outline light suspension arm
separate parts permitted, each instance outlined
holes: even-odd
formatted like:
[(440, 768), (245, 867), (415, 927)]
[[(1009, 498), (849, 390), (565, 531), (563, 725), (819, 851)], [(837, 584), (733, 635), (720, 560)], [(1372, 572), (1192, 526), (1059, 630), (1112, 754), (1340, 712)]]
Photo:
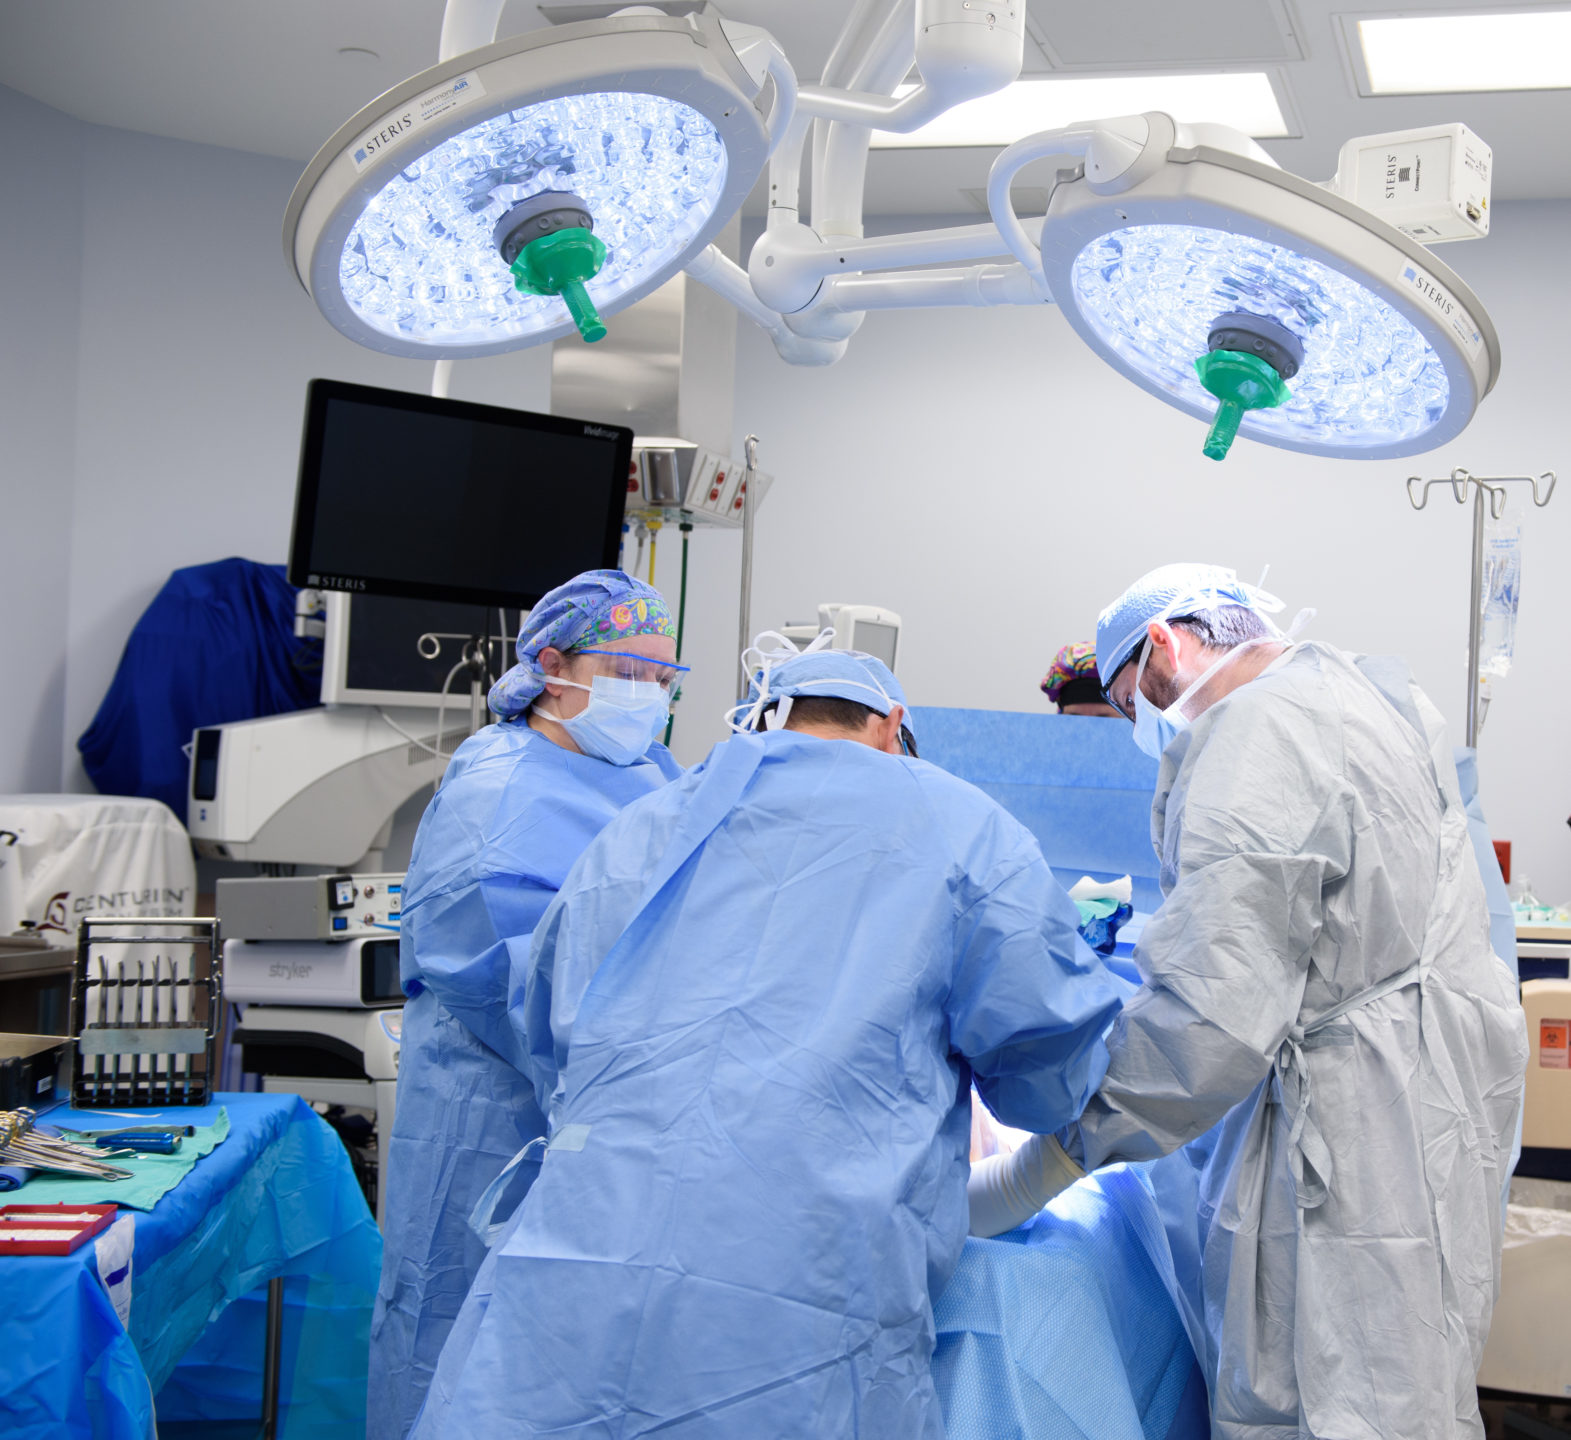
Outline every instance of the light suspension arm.
[[(809, 227), (782, 225), (760, 237), (750, 257), (749, 270), (753, 287), (764, 303), (783, 314), (793, 314), (813, 304), (823, 283), (877, 271), (1002, 257), (1010, 253), (994, 224), (983, 224), (871, 237), (833, 237), (823, 240)], [(1018, 222), (1031, 248), (1041, 221)]]
[(799, 336), (785, 324), (782, 316), (760, 300), (749, 282), (747, 273), (714, 245), (709, 245), (685, 269), (688, 275), (727, 301), (772, 338), (780, 356), (791, 363), (805, 365), (828, 365), (840, 358), (846, 347), (846, 340), (821, 340)]
[[(822, 87), (890, 95), (912, 67), (915, 55), (915, 0), (871, 0), (864, 14), (854, 12), (840, 41), (845, 42), (860, 19), (857, 45), (838, 44), (824, 72)], [(812, 224), (820, 234), (857, 235), (861, 234), (863, 193), (870, 131), (863, 125), (821, 120), (813, 127)]]
[(495, 41), (505, 0), (446, 0), (439, 45), (439, 63), (491, 44)]
[[(1000, 90), (1018, 78), (1023, 58), (1024, 25), (1022, 0), (998, 0), (997, 4), (982, 7), (966, 0), (918, 0), (915, 9), (915, 59), (922, 81), (903, 97), (836, 88), (831, 84), (801, 87), (798, 102), (802, 109), (818, 118), (907, 134), (962, 102)], [(903, 5), (890, 12), (890, 18), (899, 15)]]
[(1043, 298), (1049, 293), (1038, 243), (1026, 234), (1014, 209), (1010, 191), (1015, 178), (1027, 165), (1053, 156), (1083, 157), (1083, 173), (1091, 189), (1102, 195), (1125, 191), (1160, 167), (1175, 140), (1175, 126), (1166, 114), (1154, 113), (1100, 120), (1042, 132), (1023, 138), (1000, 153), (990, 170), (987, 191), (988, 210), (1009, 252), (1036, 277)]
[(766, 78), (772, 81), (774, 89), (773, 105), (767, 121), (769, 140), (768, 154), (772, 158), (792, 131), (792, 124), (798, 101), (798, 86), (795, 74), (784, 52), (771, 34), (760, 27), (721, 20), (719, 28), (731, 46), (736, 59), (760, 89)]
[(1020, 264), (1011, 263), (832, 277), (826, 281), (817, 305), (827, 313), (892, 309), (965, 307), (978, 308), (1049, 303), (1037, 295), (1034, 276)]
[[(438, 59), (440, 63), (494, 42), (505, 0), (447, 0), (444, 12)], [(434, 397), (445, 398), (449, 395), (454, 361), (442, 358), (434, 363), (431, 392)]]

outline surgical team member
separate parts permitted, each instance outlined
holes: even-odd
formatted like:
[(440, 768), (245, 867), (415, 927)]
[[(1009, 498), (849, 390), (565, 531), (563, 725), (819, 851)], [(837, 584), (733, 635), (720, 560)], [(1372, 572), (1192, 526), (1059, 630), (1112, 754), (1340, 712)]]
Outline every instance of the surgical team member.
[(1152, 823), (1166, 901), (1141, 935), (1135, 956), (1145, 982), (1110, 1034), (1110, 1068), (1067, 1143), (1086, 1167), (1155, 1157), (1197, 1141), (1154, 1171), (1191, 1195), (1172, 1245), (1211, 1394), (1213, 1436), (1393, 1440), (1482, 1435), (1475, 1379), (1498, 1285), (1503, 1203), (1528, 1046), (1512, 976), (1491, 950), (1486, 902), (1441, 718), (1398, 661), (1352, 655), (1323, 643), (1289, 644), (1263, 613), (1280, 605), (1216, 566), (1172, 565), (1144, 576), (1101, 614), (1096, 642), (1110, 701), (1134, 722), (1137, 744), (1162, 760)]
[(1076, 1115), (1104, 1069), (1103, 1038), (1124, 992), (1077, 936), (1078, 913), (1051, 875), (1032, 836), (978, 790), (908, 755), (911, 721), (895, 677), (872, 656), (823, 651), (788, 660), (755, 679), (751, 714), (768, 732), (735, 735), (680, 781), (626, 809), (589, 848), (539, 926), (518, 1010), (553, 1137), (537, 1178), (480, 1272), (438, 1367), (417, 1437), (663, 1435), (671, 1440), (942, 1439), (943, 1419), (928, 1368), (935, 1337), (931, 1304), (955, 1266), (965, 1234), (970, 1075), (1000, 1119), (1042, 1131)]
[(1093, 646), (1084, 642), (1064, 645), (1055, 655), (1051, 666), (1040, 683), (1040, 688), (1061, 714), (1101, 717), (1120, 718), (1117, 710), (1105, 701)]
[(369, 1440), (399, 1440), (414, 1422), (445, 1338), (486, 1250), (467, 1224), (476, 1200), (513, 1155), (546, 1128), (521, 1048), (505, 1017), (510, 969), (526, 960), (531, 933), (578, 855), (624, 805), (665, 785), (681, 771), (656, 737), (666, 724), (669, 688), (677, 671), (672, 616), (659, 593), (616, 570), (587, 571), (546, 595), (523, 622), (515, 664), (490, 691), (490, 708), (503, 718), (459, 746), (417, 832), (404, 892), (400, 957), (405, 1005), (395, 1124), (389, 1148), (383, 1271), (372, 1324), (367, 1429)]

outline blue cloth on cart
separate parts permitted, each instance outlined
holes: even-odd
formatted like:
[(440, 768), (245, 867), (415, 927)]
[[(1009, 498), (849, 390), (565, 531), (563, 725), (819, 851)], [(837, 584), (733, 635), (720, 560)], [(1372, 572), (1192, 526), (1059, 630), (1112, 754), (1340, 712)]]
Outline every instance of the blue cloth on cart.
[(1158, 765), (1134, 746), (1131, 726), (1104, 718), (947, 708), (917, 707), (914, 712), (920, 726), (922, 758), (980, 788), (1034, 834), (1055, 877), (1067, 888), (1086, 875), (1101, 881), (1131, 875), (1135, 910), (1152, 913), (1161, 904), (1157, 862), (1151, 839), (1151, 811)]
[[(195, 1165), (226, 1139), (230, 1126), (226, 1110), (220, 1105), (212, 1122), (199, 1124), (175, 1116), (175, 1111), (159, 1112), (162, 1124), (194, 1126), (195, 1135), (182, 1138), (174, 1154), (145, 1153), (112, 1157), (112, 1164), (131, 1173), (129, 1178), (114, 1180), (38, 1171), (32, 1172), (15, 1203), (84, 1205), (115, 1204), (124, 1209), (151, 1211), (161, 1198), (180, 1184)], [(46, 1134), (63, 1126), (88, 1130), (114, 1128), (118, 1122), (105, 1119), (102, 1112), (67, 1110), (52, 1113), (37, 1127)]]
[[(177, 1123), (213, 1124), (221, 1104), (229, 1112), (231, 1134), (152, 1210), (135, 1214), (129, 1323), (123, 1325), (99, 1279), (94, 1241), (65, 1257), (15, 1256), (5, 1261), (6, 1306), (0, 1312), (0, 1351), (5, 1357), (0, 1395), (0, 1432), (10, 1440), (153, 1440), (155, 1392), (158, 1421), (250, 1419), (260, 1415), (264, 1296), (250, 1295), (274, 1276), (287, 1276), (282, 1355), (280, 1440), (363, 1434), (368, 1330), (380, 1262), (380, 1238), (338, 1137), (303, 1101), (293, 1095), (221, 1094), (207, 1107), (134, 1112)], [(55, 1110), (51, 1123), (102, 1128), (108, 1113)]]
[(186, 822), (189, 764), (184, 749), (196, 729), (315, 706), (320, 692), (322, 641), (294, 637), (295, 589), (284, 579), (284, 567), (232, 558), (174, 571), (133, 627), (112, 681), (93, 721), (77, 742), (85, 770), (100, 793), (158, 799)]
[(1160, 1217), (1144, 1166), (1117, 1165), (1097, 1173), (1062, 1193), (1026, 1225), (993, 1240), (968, 1239), (956, 1271), (935, 1307), (937, 1345), (932, 1369), (944, 1411), (948, 1440), (1200, 1440), (1210, 1435), (1205, 1384), (1184, 1326), (1153, 1255), (1166, 1257)]

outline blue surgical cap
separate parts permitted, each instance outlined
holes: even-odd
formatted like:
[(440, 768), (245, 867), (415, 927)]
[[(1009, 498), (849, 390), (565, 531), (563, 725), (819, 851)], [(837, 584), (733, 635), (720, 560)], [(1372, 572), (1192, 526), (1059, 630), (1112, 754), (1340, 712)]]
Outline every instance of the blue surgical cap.
[(1240, 606), (1264, 615), (1280, 611), (1283, 603), (1256, 587), (1241, 581), (1232, 569), (1203, 563), (1177, 563), (1158, 568), (1141, 577), (1100, 614), (1098, 619), (1095, 652), (1104, 691), (1135, 652), (1152, 622), (1191, 617), (1226, 606)]
[(769, 698), (786, 697), (840, 698), (858, 703), (886, 717), (897, 705), (905, 709), (904, 726), (915, 736), (915, 729), (903, 689), (887, 666), (877, 658), (858, 651), (820, 649), (772, 664), (766, 673), (754, 672), (748, 701), (756, 703), (765, 692)]
[(668, 606), (658, 591), (617, 569), (585, 571), (545, 595), (523, 620), (517, 641), (517, 662), (489, 691), (489, 708), (505, 719), (521, 714), (544, 689), (545, 678), (538, 665), (538, 654), (547, 647), (565, 651), (584, 644), (602, 644), (640, 634), (675, 635)]

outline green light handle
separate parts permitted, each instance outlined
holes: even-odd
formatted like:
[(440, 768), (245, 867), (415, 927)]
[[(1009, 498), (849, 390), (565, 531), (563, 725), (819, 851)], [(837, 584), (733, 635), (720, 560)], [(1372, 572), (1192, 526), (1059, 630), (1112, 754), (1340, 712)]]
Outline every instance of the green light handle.
[(570, 227), (534, 239), (522, 248), (510, 267), (517, 288), (527, 293), (556, 296), (562, 299), (583, 339), (590, 344), (601, 339), (608, 333), (583, 283), (598, 273), (607, 253), (605, 244), (589, 231), (579, 227)]
[(584, 286), (580, 281), (570, 280), (563, 283), (559, 292), (584, 342), (593, 343), (602, 339), (608, 332)]
[(1235, 438), (1246, 411), (1245, 407), (1233, 401), (1223, 401), (1208, 431), (1202, 453), (1208, 458), (1220, 461), (1226, 457)]
[(1203, 452), (1206, 457), (1220, 461), (1228, 454), (1245, 414), (1250, 410), (1277, 407), (1290, 398), (1290, 392), (1276, 369), (1260, 357), (1239, 351), (1217, 349), (1196, 360), (1195, 367), (1205, 389), (1218, 398), (1220, 404), (1204, 443)]

